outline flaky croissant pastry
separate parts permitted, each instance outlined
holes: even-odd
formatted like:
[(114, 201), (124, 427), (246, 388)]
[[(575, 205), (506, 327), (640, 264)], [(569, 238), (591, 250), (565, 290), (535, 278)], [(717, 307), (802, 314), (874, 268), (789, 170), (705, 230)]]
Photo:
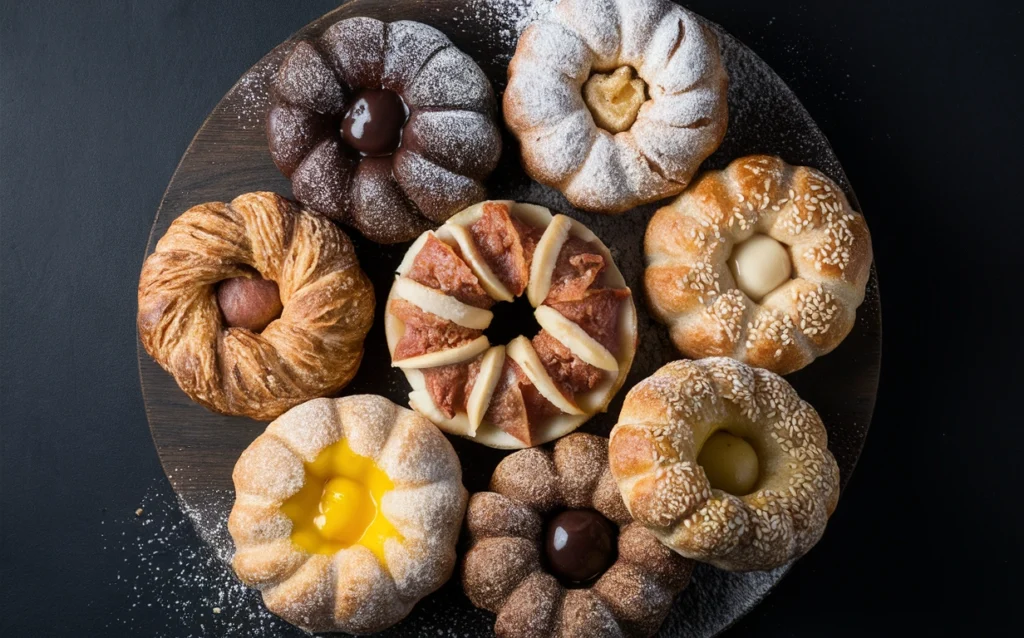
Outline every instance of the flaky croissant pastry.
[[(362, 359), (363, 341), (373, 321), (374, 295), (371, 283), (360, 268), (350, 239), (327, 219), (309, 212), (273, 193), (258, 192), (239, 196), (230, 203), (213, 202), (194, 206), (174, 221), (144, 264), (138, 288), (138, 331), (143, 346), (193, 400), (216, 412), (269, 421), (299, 403), (336, 392), (352, 379)], [(280, 316), (274, 319), (273, 296), (276, 283)]]

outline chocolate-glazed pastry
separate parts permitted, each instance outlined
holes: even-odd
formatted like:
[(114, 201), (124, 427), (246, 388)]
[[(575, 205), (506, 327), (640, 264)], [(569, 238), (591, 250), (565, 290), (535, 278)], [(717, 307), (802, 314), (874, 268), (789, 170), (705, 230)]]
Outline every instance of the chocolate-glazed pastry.
[[(530, 448), (511, 454), (498, 465), (491, 479), (490, 491), (472, 495), (465, 520), (472, 543), (461, 568), (463, 588), (473, 604), (496, 613), (495, 634), (503, 638), (535, 636), (644, 637), (653, 635), (664, 620), (676, 595), (688, 585), (693, 563), (668, 549), (648, 530), (632, 520), (611, 475), (607, 460), (608, 439), (576, 432), (559, 440), (552, 450)], [(552, 545), (563, 545), (557, 552)]]
[(481, 181), (495, 168), (501, 152), (501, 137), (494, 118), (495, 102), (492, 87), (478, 66), (437, 30), (423, 24), (406, 21), (387, 23), (367, 18), (353, 18), (333, 24), (319, 39), (299, 42), (283, 61), (274, 80), (267, 122), (269, 148), (277, 167), (291, 180), (294, 195), (309, 208), (353, 226), (373, 241), (391, 243), (410, 240), (487, 195)]

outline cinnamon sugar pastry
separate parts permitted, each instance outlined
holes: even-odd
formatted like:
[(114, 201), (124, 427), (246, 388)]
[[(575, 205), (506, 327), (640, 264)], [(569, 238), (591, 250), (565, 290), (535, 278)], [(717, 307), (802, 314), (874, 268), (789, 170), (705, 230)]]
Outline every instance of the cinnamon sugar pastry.
[(839, 498), (839, 469), (827, 446), (827, 433), (818, 414), (781, 376), (726, 358), (715, 357), (694, 361), (673, 361), (636, 385), (627, 395), (616, 426), (612, 429), (609, 456), (610, 467), (632, 516), (679, 554), (729, 570), (770, 570), (805, 554), (821, 537)]
[[(627, 376), (637, 346), (636, 315), (631, 295), (606, 246), (580, 223), (539, 206), (503, 201), (480, 202), (452, 218), (436, 232), (428, 231), (413, 244), (399, 268), (385, 315), (385, 328), (394, 366), (402, 368), (411, 384), (410, 405), (447, 432), (466, 436), (491, 447), (516, 448), (536, 445), (563, 436), (606, 407)], [(503, 303), (525, 294), (542, 329), (532, 340), (520, 335), (506, 345), (491, 345), (484, 332)]]
[(500, 462), (491, 480), (491, 491), (472, 495), (466, 517), (472, 544), (461, 567), (464, 590), (474, 605), (496, 613), (495, 634), (501, 638), (541, 636), (637, 637), (653, 635), (665, 618), (677, 593), (688, 585), (693, 563), (670, 551), (628, 514), (607, 465), (607, 439), (577, 432), (558, 441), (552, 452), (535, 448), (514, 453)]
[(504, 121), (520, 141), (523, 163), (531, 178), (560, 190), (575, 207), (595, 212), (616, 213), (681, 192), (700, 165), (720, 144), (727, 127), (727, 77), (714, 33), (692, 14), (669, 0), (560, 0), (550, 17), (535, 22), (522, 33), (509, 68), (509, 81), (504, 96)]
[(229, 204), (214, 202), (194, 206), (174, 221), (144, 264), (138, 287), (138, 332), (143, 346), (193, 400), (216, 412), (269, 421), (302, 401), (336, 392), (350, 381), (361, 363), (364, 339), (374, 318), (374, 292), (360, 266), (348, 237), (329, 221), (269, 192), (242, 194)]
[(669, 326), (671, 337), (679, 351), (688, 357), (727, 356), (782, 374), (794, 372), (834, 349), (851, 330), (869, 278), (872, 255), (871, 238), (863, 215), (853, 210), (839, 186), (815, 169), (791, 166), (774, 156), (751, 156), (733, 161), (725, 170), (703, 173), (685, 192), (653, 216), (645, 235), (645, 292), (652, 315)]
[(232, 565), (241, 582), (261, 590), (267, 609), (307, 631), (378, 632), (403, 619), (421, 598), (437, 589), (450, 577), (456, 558), (455, 546), (467, 501), (458, 458), (445, 437), (425, 419), (378, 396), (362, 395), (335, 399), (317, 399), (295, 407), (276, 420), (241, 455), (233, 471), (236, 499), (227, 524), (236, 547)]
[(267, 127), (270, 152), (281, 172), (291, 180), (294, 196), (311, 209), (353, 226), (371, 240), (383, 243), (408, 241), (486, 195), (482, 181), (495, 168), (501, 153), (501, 136), (494, 119), (495, 101), (491, 84), (476, 63), (434, 27), (412, 21), (384, 22), (359, 16), (335, 23), (317, 39), (298, 42), (281, 64), (274, 81)]

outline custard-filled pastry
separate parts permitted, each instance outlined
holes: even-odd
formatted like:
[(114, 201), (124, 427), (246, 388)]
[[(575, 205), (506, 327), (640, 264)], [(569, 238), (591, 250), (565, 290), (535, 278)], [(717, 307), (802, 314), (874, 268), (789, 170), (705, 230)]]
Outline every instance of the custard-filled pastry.
[(642, 525), (632, 521), (610, 473), (607, 460), (608, 439), (576, 432), (558, 441), (552, 451), (537, 448), (519, 451), (505, 458), (494, 471), (490, 491), (472, 495), (466, 517), (471, 543), (462, 566), (463, 588), (474, 605), (496, 613), (495, 634), (503, 638), (543, 636), (638, 637), (654, 635), (668, 613), (676, 594), (688, 586), (693, 563), (668, 549)]
[(213, 202), (192, 207), (173, 222), (144, 264), (138, 287), (138, 332), (143, 346), (193, 400), (216, 412), (269, 421), (300, 402), (337, 392), (353, 378), (362, 359), (363, 341), (374, 319), (374, 289), (361, 269), (349, 238), (325, 218), (308, 212), (274, 193), (258, 192), (241, 195), (229, 203)]
[(677, 361), (667, 364), (628, 392), (609, 445), (609, 464), (631, 515), (679, 554), (729, 571), (770, 570), (803, 555), (820, 539), (839, 498), (839, 469), (827, 446), (827, 433), (819, 416), (781, 376), (728, 359), (715, 357), (694, 361)]
[(317, 399), (297, 406), (280, 417), (242, 453), (233, 471), (236, 499), (227, 524), (237, 550), (231, 563), (241, 582), (261, 590), (267, 609), (307, 631), (338, 631), (361, 634), (380, 631), (402, 620), (417, 602), (449, 579), (456, 561), (455, 547), (467, 500), (457, 456), (445, 437), (426, 419), (379, 396), (363, 395), (334, 399)]
[(522, 33), (508, 71), (509, 81), (503, 98), (505, 123), (520, 141), (523, 165), (533, 179), (558, 189), (577, 208), (604, 213), (616, 213), (681, 192), (703, 161), (719, 146), (727, 127), (727, 76), (714, 32), (691, 13), (669, 0), (561, 0), (550, 15), (533, 23)]
[[(410, 248), (399, 268), (385, 313), (385, 327), (393, 364), (403, 370), (412, 387), (409, 404), (445, 431), (467, 437), (494, 448), (518, 448), (541, 444), (569, 433), (608, 405), (628, 374), (637, 344), (636, 314), (631, 295), (606, 246), (581, 223), (536, 205), (490, 200), (467, 208), (434, 232), (427, 231)], [(505, 303), (525, 295), (542, 330), (531, 339), (521, 335), (504, 345), (492, 345), (484, 332)]]
[(482, 182), (494, 169), (501, 154), (501, 136), (495, 120), (495, 100), (489, 80), (470, 57), (457, 49), (445, 35), (428, 25), (410, 21), (384, 22), (359, 16), (337, 22), (315, 40), (299, 41), (284, 59), (274, 79), (267, 128), (270, 152), (280, 171), (291, 180), (294, 196), (309, 208), (350, 225), (375, 242), (391, 243), (411, 240), (487, 194)]
[(674, 345), (687, 357), (727, 356), (783, 375), (796, 371), (837, 347), (851, 330), (869, 278), (873, 252), (865, 217), (853, 210), (839, 186), (815, 169), (791, 166), (773, 156), (751, 156), (733, 161), (726, 169), (702, 174), (684, 193), (652, 217), (645, 235), (645, 293), (653, 316), (669, 326)]

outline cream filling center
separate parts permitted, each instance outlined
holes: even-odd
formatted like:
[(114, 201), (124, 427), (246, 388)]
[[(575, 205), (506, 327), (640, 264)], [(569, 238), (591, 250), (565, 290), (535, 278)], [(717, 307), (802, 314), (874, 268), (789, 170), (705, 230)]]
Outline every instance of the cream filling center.
[(746, 440), (724, 431), (717, 431), (710, 436), (701, 448), (697, 461), (704, 471), (712, 488), (721, 490), (736, 496), (742, 496), (751, 492), (756, 484), (759, 476), (759, 461), (755, 450)]
[(739, 289), (756, 302), (760, 302), (763, 297), (791, 278), (792, 266), (788, 250), (781, 243), (764, 234), (756, 234), (745, 241), (735, 246), (729, 258), (728, 263)]
[(628, 130), (635, 121), (640, 108), (646, 100), (646, 86), (643, 80), (635, 75), (633, 69), (623, 65), (610, 74), (594, 73), (583, 86), (583, 99), (598, 126), (614, 134)]

